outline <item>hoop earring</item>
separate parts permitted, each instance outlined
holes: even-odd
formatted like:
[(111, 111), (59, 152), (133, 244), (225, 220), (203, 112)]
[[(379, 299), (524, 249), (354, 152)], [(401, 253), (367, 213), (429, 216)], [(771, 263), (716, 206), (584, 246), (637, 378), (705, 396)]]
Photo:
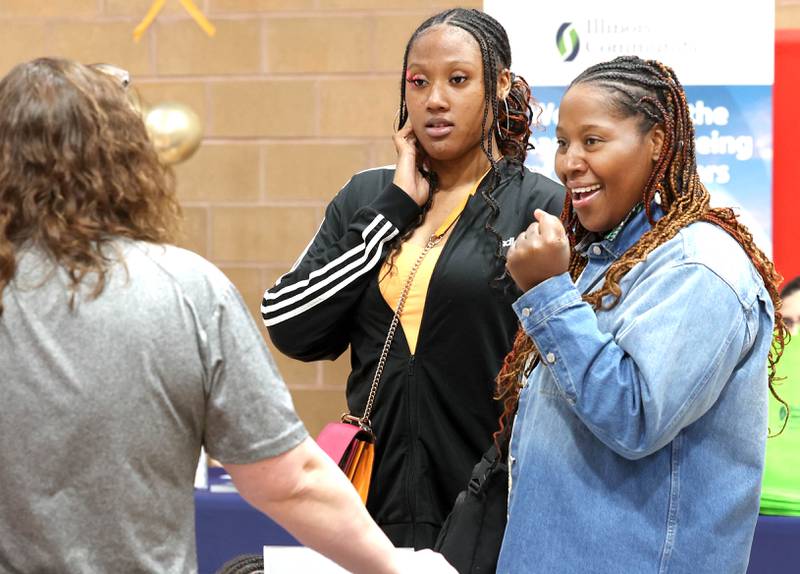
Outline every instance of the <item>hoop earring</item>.
[[(501, 99), (505, 107), (506, 115), (506, 131), (510, 133), (510, 116), (509, 107), (507, 103), (506, 99)], [(499, 118), (496, 118), (496, 127), (498, 135), (501, 139), (506, 139), (501, 130), (499, 124)]]
[(398, 109), (395, 114), (392, 122), (393, 132), (393, 133), (397, 133), (398, 132), (400, 128), (398, 124), (399, 122), (400, 113), (400, 109)]

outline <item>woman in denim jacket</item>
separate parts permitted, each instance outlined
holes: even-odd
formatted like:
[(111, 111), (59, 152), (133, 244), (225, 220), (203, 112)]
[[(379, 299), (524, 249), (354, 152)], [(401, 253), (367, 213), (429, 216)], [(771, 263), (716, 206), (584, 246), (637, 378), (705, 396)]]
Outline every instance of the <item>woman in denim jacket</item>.
[(712, 209), (696, 168), (694, 134), (684, 91), (671, 69), (657, 62), (625, 57), (591, 67), (574, 80), (561, 102), (555, 170), (568, 189), (561, 221), (541, 211), (508, 253), (508, 271), (524, 293), (514, 305), (522, 327), (497, 383), (507, 407), (505, 421), (518, 405), (511, 441), (509, 519), (498, 564), (499, 572), (610, 573), (745, 573), (757, 515), (767, 429), (767, 394), (787, 331), (780, 317), (776, 270), (731, 209)]

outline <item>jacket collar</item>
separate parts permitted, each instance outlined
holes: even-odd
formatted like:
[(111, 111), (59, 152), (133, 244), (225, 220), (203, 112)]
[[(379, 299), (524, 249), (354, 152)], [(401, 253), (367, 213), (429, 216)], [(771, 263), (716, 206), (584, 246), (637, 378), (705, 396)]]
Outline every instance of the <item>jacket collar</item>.
[[(595, 233), (589, 233), (576, 245), (575, 250), (586, 256), (610, 255), (614, 259), (618, 258), (637, 242), (640, 237), (652, 227), (643, 208), (643, 204), (639, 203), (633, 208), (618, 226), (605, 234)], [(654, 222), (659, 220), (664, 214), (659, 205), (654, 202), (651, 206), (651, 212)]]

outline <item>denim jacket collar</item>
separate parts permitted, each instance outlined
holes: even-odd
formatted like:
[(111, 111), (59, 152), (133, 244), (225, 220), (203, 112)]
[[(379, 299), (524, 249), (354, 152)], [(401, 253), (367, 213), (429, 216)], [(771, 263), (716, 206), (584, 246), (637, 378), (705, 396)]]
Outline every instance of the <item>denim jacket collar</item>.
[[(618, 228), (607, 234), (605, 238), (598, 233), (591, 233), (584, 237), (575, 247), (576, 251), (590, 258), (598, 257), (607, 258), (609, 254), (613, 259), (617, 259), (635, 243), (651, 226), (644, 209), (641, 208), (641, 204), (637, 204), (625, 218)], [(651, 213), (654, 221), (658, 221), (664, 214), (659, 205), (653, 201), (651, 208)]]

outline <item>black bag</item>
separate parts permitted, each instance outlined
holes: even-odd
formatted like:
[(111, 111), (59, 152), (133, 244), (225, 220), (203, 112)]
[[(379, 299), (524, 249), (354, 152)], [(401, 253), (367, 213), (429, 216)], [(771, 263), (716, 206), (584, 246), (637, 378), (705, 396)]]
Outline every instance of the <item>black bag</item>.
[(263, 555), (257, 554), (243, 554), (235, 557), (224, 564), (215, 574), (264, 574), (264, 564)]
[[(487, 574), (495, 572), (507, 519), (508, 481), (508, 470), (505, 454), (499, 452), (493, 443), (473, 469), (467, 489), (459, 494), (450, 513), (445, 521), (433, 549), (441, 553), (460, 574)], [(504, 452), (507, 441), (503, 440), (501, 446)]]

